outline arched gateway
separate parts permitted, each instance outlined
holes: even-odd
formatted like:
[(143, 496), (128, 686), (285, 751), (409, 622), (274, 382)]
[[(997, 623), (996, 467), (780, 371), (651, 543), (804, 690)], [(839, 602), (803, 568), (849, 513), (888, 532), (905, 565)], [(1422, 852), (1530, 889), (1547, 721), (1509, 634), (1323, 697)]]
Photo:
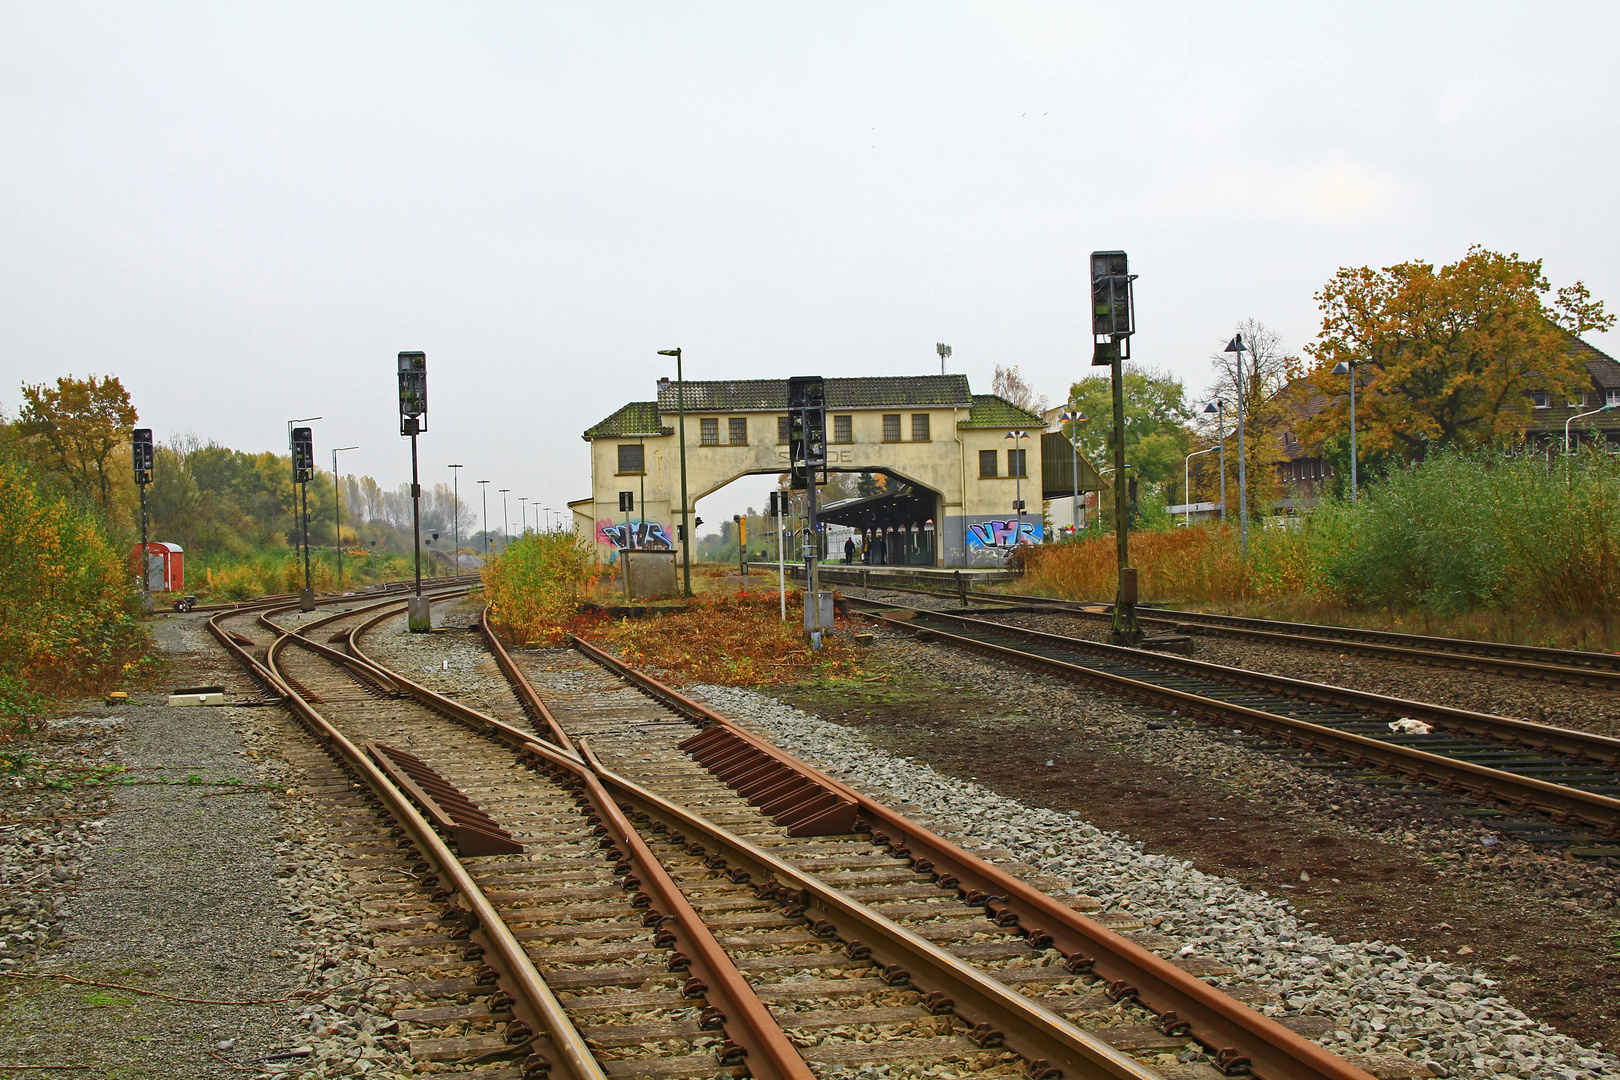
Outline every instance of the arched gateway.
[[(1069, 493), (1071, 449), (1060, 434), (1061, 450), (1043, 444), (1043, 419), (996, 396), (971, 394), (965, 375), (825, 379), (828, 470), (852, 472), (882, 471), (907, 484), (899, 493), (827, 507), (826, 519), (858, 529), (903, 533), (908, 561), (946, 567), (996, 564), (1014, 543), (1044, 541), (1042, 498)], [(579, 535), (593, 537), (598, 560), (606, 562), (626, 547), (679, 547), (680, 483), (676, 383), (661, 378), (656, 401), (630, 402), (582, 434), (592, 447), (592, 497), (569, 503)], [(789, 468), (787, 379), (685, 382), (687, 494), (692, 503), (746, 474), (782, 474)], [(1042, 491), (1043, 457), (1046, 473), (1061, 473), (1062, 487), (1051, 493)], [(635, 511), (620, 512), (620, 492), (634, 493)], [(1026, 509), (1020, 521), (1015, 504), (1020, 486)], [(1008, 440), (1009, 430), (1028, 433), (1028, 441)]]

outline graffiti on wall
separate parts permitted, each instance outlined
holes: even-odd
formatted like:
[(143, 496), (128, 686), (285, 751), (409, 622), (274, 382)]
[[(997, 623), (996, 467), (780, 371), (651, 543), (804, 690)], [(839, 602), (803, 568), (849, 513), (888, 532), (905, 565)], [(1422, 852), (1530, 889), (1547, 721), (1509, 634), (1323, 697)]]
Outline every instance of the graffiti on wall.
[(621, 550), (629, 549), (642, 550), (670, 550), (675, 546), (660, 523), (645, 521), (615, 522), (610, 519), (599, 519), (597, 523), (597, 542)]
[(1004, 520), (991, 520), (967, 524), (966, 529), (966, 540), (969, 548), (1010, 548), (1021, 542), (1028, 543), (1043, 543), (1044, 524), (1040, 519), (1023, 521), (1013, 518)]

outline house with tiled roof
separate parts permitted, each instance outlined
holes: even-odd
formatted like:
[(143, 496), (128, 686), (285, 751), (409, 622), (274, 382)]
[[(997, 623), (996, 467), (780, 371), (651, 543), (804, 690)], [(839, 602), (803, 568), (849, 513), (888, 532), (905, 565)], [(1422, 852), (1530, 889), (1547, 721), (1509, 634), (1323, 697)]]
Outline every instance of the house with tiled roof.
[[(1045, 541), (1043, 418), (995, 395), (973, 394), (966, 376), (958, 374), (825, 379), (828, 467), (831, 472), (882, 472), (904, 485), (891, 499), (851, 508), (849, 514), (869, 513), (871, 522), (842, 521), (864, 532), (884, 531), (886, 551), (909, 564), (943, 566), (997, 565), (1011, 545)], [(581, 433), (592, 449), (592, 496), (572, 503), (579, 535), (593, 537), (598, 558), (607, 563), (626, 547), (678, 548), (683, 427), (689, 514), (696, 517), (700, 499), (744, 475), (779, 475), (790, 468), (787, 379), (756, 379), (677, 382), (661, 378), (653, 400), (628, 403)], [(1064, 448), (1063, 475), (1073, 472)]]

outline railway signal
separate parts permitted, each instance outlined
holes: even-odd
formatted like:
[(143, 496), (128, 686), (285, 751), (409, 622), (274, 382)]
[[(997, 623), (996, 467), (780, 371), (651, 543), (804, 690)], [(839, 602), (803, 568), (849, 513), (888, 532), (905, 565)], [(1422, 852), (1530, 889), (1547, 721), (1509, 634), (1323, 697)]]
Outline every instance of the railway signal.
[(1127, 508), (1128, 498), (1124, 444), (1124, 407), (1122, 362), (1130, 356), (1129, 342), (1134, 333), (1133, 276), (1129, 273), (1127, 254), (1123, 251), (1098, 251), (1091, 254), (1092, 296), (1093, 366), (1111, 367), (1113, 414), (1113, 448), (1115, 461), (1114, 492), (1118, 579), (1111, 638), (1114, 644), (1136, 647), (1144, 636), (1136, 615), (1137, 571), (1129, 565)]
[[(293, 427), (290, 434), (290, 447), (293, 477), (295, 488), (295, 509), (300, 519), (304, 559), (305, 585), (301, 593), (301, 609), (307, 611), (314, 610), (310, 557), (309, 535), (308, 484), (315, 471), (313, 452), (312, 428), (306, 427)], [(297, 507), (301, 494), (301, 510)]]
[(151, 429), (135, 429), (132, 433), (132, 451), (134, 479), (140, 490), (141, 520), (140, 576), (143, 610), (151, 611), (150, 581), (147, 563), (148, 525), (147, 486), (153, 482), (154, 472), (154, 449)]
[(819, 588), (818, 565), (820, 550), (820, 539), (816, 511), (816, 484), (827, 482), (825, 423), (825, 381), (821, 376), (801, 376), (788, 379), (791, 487), (806, 490), (806, 545), (804, 549), (807, 581), (805, 627), (812, 649), (820, 650), (824, 631), (831, 629), (831, 617), (824, 619)]
[(411, 439), (413, 521), (415, 569), (415, 593), (408, 601), (408, 628), (410, 632), (425, 633), (431, 630), (430, 602), (421, 592), (421, 558), (420, 489), (418, 467), (417, 435), (427, 430), (427, 381), (425, 352), (401, 350), (398, 354), (398, 392), (401, 434)]

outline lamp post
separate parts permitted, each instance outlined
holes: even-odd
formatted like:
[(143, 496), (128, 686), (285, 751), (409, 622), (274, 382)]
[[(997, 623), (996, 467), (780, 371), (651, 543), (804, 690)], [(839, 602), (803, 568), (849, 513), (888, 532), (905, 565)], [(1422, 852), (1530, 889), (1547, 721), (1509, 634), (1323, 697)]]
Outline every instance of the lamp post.
[[(1332, 370), (1333, 375), (1350, 375), (1350, 410), (1351, 496), (1352, 504), (1356, 503), (1358, 494), (1358, 464), (1356, 410), (1356, 382), (1354, 371), (1360, 361), (1351, 360), (1338, 362)], [(1566, 451), (1567, 449), (1567, 424), (1566, 426)]]
[(690, 566), (690, 552), (692, 541), (690, 534), (687, 489), (686, 443), (684, 423), (684, 384), (682, 368), (682, 349), (678, 347), (673, 349), (658, 350), (658, 355), (675, 357), (677, 365), (677, 384), (678, 434), (680, 449), (681, 495), (681, 536), (684, 595), (688, 598), (692, 597)]
[(526, 507), (527, 501), (527, 497), (519, 497), (521, 522), (520, 527), (520, 536), (527, 535), (528, 529)]
[(1184, 501), (1186, 505), (1184, 516), (1184, 526), (1190, 526), (1191, 505), (1190, 484), (1190, 457), (1208, 453), (1215, 452), (1222, 449), (1218, 446), (1195, 452), (1186, 456), (1184, 463)]
[(452, 470), (453, 480), (453, 543), (455, 544), (454, 565), (458, 575), (460, 568), (459, 508), (459, 470), (464, 466), (460, 464), (451, 464), (447, 467)]
[(941, 360), (941, 374), (946, 375), (946, 359), (952, 355), (952, 349), (950, 345), (943, 343), (936, 343), (936, 351)]
[(402, 435), (410, 437), (412, 468), (411, 492), (413, 507), (413, 547), (415, 587), (414, 595), (408, 600), (408, 633), (429, 633), (432, 628), (430, 602), (421, 592), (421, 539), (418, 434), (426, 430), (427, 397), (425, 352), (402, 351), (398, 355), (398, 393)]
[(1606, 412), (1620, 409), (1620, 405), (1610, 403), (1590, 411), (1581, 413), (1571, 417), (1566, 422), (1564, 436), (1564, 451), (1567, 456), (1571, 450), (1571, 444), (1570, 427), (1573, 420)]
[(486, 544), (486, 561), (490, 558), (491, 552), (489, 531), (487, 525), (487, 486), (490, 481), (486, 479), (482, 479), (476, 482), (481, 486), (482, 493), (482, 514), (483, 528)]
[(503, 521), (503, 551), (509, 543), (510, 535), (509, 509), (507, 495), (510, 489), (498, 489), (502, 495)]
[(1236, 354), (1237, 372), (1237, 427), (1239, 446), (1239, 463), (1238, 467), (1240, 511), (1240, 553), (1246, 557), (1248, 525), (1248, 507), (1246, 495), (1246, 454), (1245, 449), (1244, 404), (1246, 389), (1243, 379), (1243, 368), (1242, 359), (1245, 346), (1242, 340), (1241, 333), (1237, 333), (1224, 351)]
[(1218, 398), (1205, 406), (1205, 414), (1216, 413), (1218, 421), (1218, 441), (1220, 452), (1220, 496), (1221, 520), (1224, 526), (1226, 519), (1226, 466), (1224, 448), (1224, 401)]
[(1021, 480), (1025, 470), (1025, 456), (1028, 452), (1021, 448), (1020, 442), (1029, 439), (1027, 432), (1020, 430), (1012, 430), (1003, 437), (1013, 443), (1013, 449), (1010, 454), (1017, 452), (1017, 467), (1014, 472), (1015, 480), (1015, 507), (1018, 517), (1018, 526), (1014, 541), (1014, 548), (1022, 542), (1022, 521), (1024, 510), (1024, 505), (1021, 495)]
[(334, 511), (335, 533), (335, 543), (337, 570), (337, 583), (340, 591), (342, 583), (342, 563), (343, 553), (341, 535), (341, 504), (342, 500), (341, 483), (338, 473), (338, 453), (358, 448), (358, 446), (339, 447), (332, 450), (335, 496)]
[(1069, 439), (1073, 456), (1072, 468), (1073, 492), (1072, 528), (1077, 537), (1079, 527), (1079, 502), (1078, 473), (1077, 424), (1087, 422), (1089, 419), (1083, 411), (1073, 410), (1065, 410), (1060, 416), (1060, 421), (1070, 423)]

